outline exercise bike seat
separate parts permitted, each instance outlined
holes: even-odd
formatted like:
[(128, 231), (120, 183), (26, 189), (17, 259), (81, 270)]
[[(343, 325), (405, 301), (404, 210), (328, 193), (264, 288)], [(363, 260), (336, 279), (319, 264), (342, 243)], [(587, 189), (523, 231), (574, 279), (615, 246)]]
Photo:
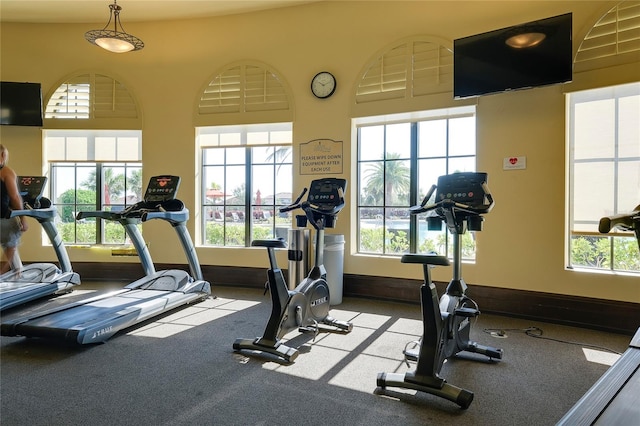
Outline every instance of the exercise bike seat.
[(251, 242), (251, 246), (257, 247), (278, 248), (285, 248), (288, 246), (283, 238), (279, 238), (277, 239), (254, 240)]
[(423, 254), (415, 254), (412, 253), (408, 254), (404, 254), (401, 259), (401, 263), (410, 263), (430, 265), (448, 266), (450, 263), (449, 259), (445, 256), (430, 254), (425, 255)]

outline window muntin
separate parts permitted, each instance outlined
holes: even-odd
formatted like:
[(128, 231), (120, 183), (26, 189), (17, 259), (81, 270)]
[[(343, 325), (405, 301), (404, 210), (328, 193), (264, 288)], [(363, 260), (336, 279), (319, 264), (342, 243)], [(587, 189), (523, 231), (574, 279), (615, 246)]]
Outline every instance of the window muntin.
[(290, 123), (256, 125), (205, 127), (197, 129), (197, 137), (201, 152), (202, 173), (201, 188), (201, 243), (206, 246), (248, 247), (253, 239), (280, 237), (287, 238), (287, 229), (291, 227), (291, 214), (282, 215), (278, 212), (279, 208), (291, 202), (292, 182), (292, 127)]
[[(378, 121), (370, 117), (356, 122), (358, 138), (358, 249), (359, 253), (399, 255), (408, 252), (425, 252), (434, 251), (451, 256), (451, 239), (445, 231), (429, 231), (423, 215), (417, 219), (410, 217), (408, 210), (410, 206), (420, 202), (439, 176), (455, 172), (474, 171), (476, 166), (475, 111), (472, 106), (454, 109), (425, 112), (421, 118), (403, 120), (401, 115)], [(463, 257), (468, 260), (475, 258), (475, 245), (472, 232), (463, 235)]]
[(640, 272), (640, 256), (636, 239), (630, 233), (614, 232), (606, 235), (598, 234), (598, 224), (601, 217), (632, 211), (640, 202), (640, 130), (637, 125), (640, 114), (640, 82), (623, 85), (582, 91), (568, 94), (567, 111), (569, 127), (568, 183), (569, 187), (568, 267), (613, 271)]

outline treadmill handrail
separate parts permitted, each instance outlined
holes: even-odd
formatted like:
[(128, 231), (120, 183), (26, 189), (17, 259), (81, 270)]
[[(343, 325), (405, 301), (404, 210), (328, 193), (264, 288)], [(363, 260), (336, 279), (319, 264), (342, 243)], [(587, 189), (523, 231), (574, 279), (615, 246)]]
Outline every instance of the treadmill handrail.
[(56, 207), (49, 207), (42, 209), (31, 209), (11, 210), (10, 214), (10, 218), (22, 216), (28, 217), (32, 217), (39, 221), (49, 220), (55, 217), (57, 213)]

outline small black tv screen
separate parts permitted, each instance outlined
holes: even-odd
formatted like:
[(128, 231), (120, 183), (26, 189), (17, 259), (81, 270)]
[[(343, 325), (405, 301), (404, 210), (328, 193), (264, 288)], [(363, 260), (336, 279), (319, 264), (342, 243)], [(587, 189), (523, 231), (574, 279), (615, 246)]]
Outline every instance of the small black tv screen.
[(0, 82), (0, 125), (31, 126), (43, 126), (42, 94), (40, 83), (4, 82)]
[(572, 13), (561, 15), (454, 40), (454, 98), (462, 98), (568, 82), (572, 80)]

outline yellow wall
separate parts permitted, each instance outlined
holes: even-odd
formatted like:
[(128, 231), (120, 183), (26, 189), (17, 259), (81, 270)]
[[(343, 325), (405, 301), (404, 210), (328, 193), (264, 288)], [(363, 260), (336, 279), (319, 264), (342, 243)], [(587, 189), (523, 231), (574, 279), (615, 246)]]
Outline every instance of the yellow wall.
[[(180, 21), (145, 23), (127, 22), (126, 8), (122, 16), (127, 31), (145, 40), (143, 51), (117, 55), (102, 50), (84, 41), (83, 32), (104, 26), (104, 22), (85, 24), (33, 24), (1, 23), (0, 79), (4, 80), (41, 82), (46, 96), (68, 76), (84, 71), (100, 72), (120, 80), (134, 93), (143, 113), (143, 159), (145, 176), (167, 173), (183, 176), (180, 197), (194, 213), (196, 186), (194, 127), (195, 104), (202, 87), (225, 65), (242, 60), (256, 60), (267, 64), (279, 72), (292, 90), (295, 108), (294, 145), (322, 137), (345, 142), (345, 177), (351, 180), (351, 123), (355, 86), (365, 65), (382, 49), (405, 37), (428, 35), (447, 40), (573, 11), (574, 50), (596, 20), (616, 3), (608, 1), (511, 1), (496, 2), (474, 1), (451, 1), (323, 2), (240, 15)], [(489, 173), (489, 183), (497, 204), (486, 220), (484, 232), (478, 234), (477, 264), (463, 266), (465, 280), (471, 284), (640, 302), (639, 277), (565, 271), (565, 163), (564, 92), (637, 80), (639, 69), (637, 65), (576, 74), (571, 84), (483, 97), (477, 100), (478, 169)], [(41, 133), (39, 129), (3, 126), (0, 140), (12, 149), (11, 164), (20, 174), (37, 174), (43, 171)], [(420, 269), (401, 265), (397, 258), (357, 256), (347, 237), (344, 273), (419, 278)], [(202, 264), (266, 267), (264, 250), (199, 248), (198, 253)], [(145, 224), (145, 231), (155, 262), (168, 263), (183, 260), (174, 236), (155, 223)], [(319, 70), (329, 70), (338, 78), (338, 91), (326, 101), (316, 100), (309, 91), (310, 78)], [(55, 260), (50, 247), (41, 247), (39, 232), (27, 232), (20, 250), (25, 261)], [(112, 258), (108, 250), (69, 248), (71, 261), (137, 261), (133, 259)], [(342, 213), (335, 232), (354, 236), (354, 210), (348, 206)], [(516, 155), (527, 156), (527, 170), (502, 171), (502, 158)], [(418, 107), (428, 110), (454, 104), (449, 98), (443, 106), (434, 96)], [(294, 167), (294, 193), (307, 184), (309, 176), (298, 176)], [(447, 281), (452, 271), (440, 267), (433, 272), (436, 280)], [(193, 235), (196, 227), (191, 219), (190, 228)]]

